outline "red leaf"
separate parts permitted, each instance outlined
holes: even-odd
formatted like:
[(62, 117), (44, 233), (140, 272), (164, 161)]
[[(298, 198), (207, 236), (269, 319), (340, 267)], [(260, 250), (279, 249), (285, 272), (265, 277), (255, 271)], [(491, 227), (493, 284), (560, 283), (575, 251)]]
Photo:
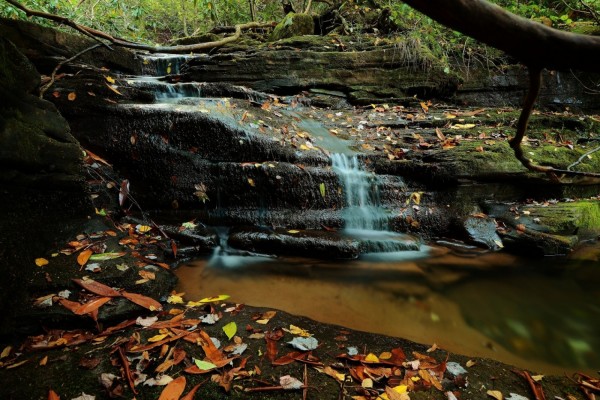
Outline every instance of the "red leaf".
[(94, 280), (90, 279), (83, 280), (79, 279), (72, 279), (77, 284), (90, 292), (101, 296), (110, 297), (120, 297), (121, 293), (115, 290), (108, 286)]

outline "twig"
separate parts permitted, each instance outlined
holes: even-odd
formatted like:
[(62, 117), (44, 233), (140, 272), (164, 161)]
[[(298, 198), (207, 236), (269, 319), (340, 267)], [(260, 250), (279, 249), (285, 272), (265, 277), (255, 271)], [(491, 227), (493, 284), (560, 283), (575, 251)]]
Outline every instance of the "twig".
[(307, 368), (307, 364), (304, 364), (304, 383), (303, 396), (303, 400), (305, 400), (307, 399), (308, 389), (308, 381)]
[(582, 162), (584, 158), (593, 153), (599, 150), (600, 150), (600, 146), (596, 148), (589, 151), (584, 154), (576, 161), (568, 166), (567, 169), (568, 170)]
[[(261, 392), (272, 391), (285, 390), (289, 390), (282, 386), (265, 386), (265, 387), (245, 388), (244, 389), (245, 392)], [(305, 389), (308, 387), (304, 385), (300, 387), (297, 388), (300, 389)]]
[(93, 50), (101, 46), (101, 42), (96, 44), (81, 51), (70, 58), (62, 61), (56, 66), (52, 72), (50, 81), (41, 88), (39, 97), (42, 98), (47, 90), (54, 84), (56, 75), (61, 66), (73, 61), (77, 58), (89, 51)]

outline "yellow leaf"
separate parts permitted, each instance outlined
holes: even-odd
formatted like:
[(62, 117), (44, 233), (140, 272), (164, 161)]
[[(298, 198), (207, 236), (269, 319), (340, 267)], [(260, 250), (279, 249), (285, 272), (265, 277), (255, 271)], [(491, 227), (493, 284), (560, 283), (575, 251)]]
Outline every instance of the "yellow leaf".
[(369, 362), (379, 362), (379, 358), (374, 354), (373, 353), (369, 353), (365, 358), (364, 361)]
[(230, 298), (230, 296), (225, 294), (221, 294), (221, 295), (204, 298), (199, 301), (201, 303), (217, 302), (226, 300), (226, 299)]
[(107, 82), (112, 83), (110, 84), (114, 84), (115, 83), (115, 79), (110, 76), (106, 76), (105, 78)]
[(250, 186), (254, 187), (256, 186), (255, 182), (252, 178), (248, 178), (247, 180), (250, 185)]
[(1, 354), (0, 355), (0, 359), (1, 359), (5, 358), (9, 356), (12, 349), (12, 346), (6, 346), (3, 350)]
[(303, 145), (300, 145), (300, 149), (303, 150), (309, 150), (309, 149), (305, 144), (301, 144)]
[(294, 335), (300, 336), (303, 337), (308, 337), (313, 336), (307, 331), (306, 330), (294, 325), (290, 325), (288, 332)]
[(234, 337), (237, 331), (237, 327), (236, 323), (232, 321), (224, 326), (223, 325), (223, 330), (227, 336), (229, 340)]
[(168, 303), (173, 304), (183, 304), (183, 300), (181, 296), (177, 295), (170, 295), (167, 300)]
[(288, 230), (287, 232), (292, 234), (296, 234), (300, 232), (301, 231), (295, 230)]
[(472, 360), (469, 360), (466, 362), (466, 366), (470, 368), (471, 367), (477, 364), (476, 363), (476, 362)]
[(391, 389), (394, 391), (401, 394), (404, 393), (406, 393), (408, 388), (406, 385), (400, 385), (393, 388)]
[(392, 357), (392, 353), (388, 352), (383, 352), (379, 355), (379, 359), (382, 360), (387, 360), (391, 358)]
[(496, 390), (488, 390), (487, 393), (487, 395), (497, 400), (503, 400), (503, 396), (501, 392)]
[(136, 229), (139, 233), (145, 233), (151, 230), (152, 228), (152, 227), (145, 225), (138, 225), (137, 224)]
[(473, 124), (456, 124), (451, 126), (452, 129), (471, 129), (475, 127), (477, 125)]
[(535, 375), (531, 376), (534, 381), (539, 382), (543, 379), (544, 375)]
[(160, 335), (156, 335), (148, 339), (148, 342), (157, 342), (162, 340), (168, 336), (168, 334), (158, 334)]
[(35, 260), (35, 264), (40, 267), (44, 266), (50, 263), (49, 262), (47, 259), (43, 258), (36, 258)]
[(122, 96), (122, 92), (121, 94), (116, 88), (117, 87), (113, 85), (109, 85), (107, 83), (106, 85), (108, 88), (109, 89), (113, 92), (117, 94)]
[(45, 366), (47, 364), (48, 360), (48, 356), (46, 356), (42, 358), (39, 363), (40, 366)]

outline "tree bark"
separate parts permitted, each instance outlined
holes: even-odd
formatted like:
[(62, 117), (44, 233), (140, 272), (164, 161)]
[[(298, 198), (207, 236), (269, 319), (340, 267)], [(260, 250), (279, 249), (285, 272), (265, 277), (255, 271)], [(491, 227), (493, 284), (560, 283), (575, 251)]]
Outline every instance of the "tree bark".
[(565, 32), (548, 27), (544, 25), (515, 15), (485, 0), (403, 0), (410, 6), (452, 29), (459, 31), (480, 41), (501, 50), (514, 57), (527, 66), (560, 70), (575, 69), (596, 72), (600, 70), (600, 37), (596, 37)]

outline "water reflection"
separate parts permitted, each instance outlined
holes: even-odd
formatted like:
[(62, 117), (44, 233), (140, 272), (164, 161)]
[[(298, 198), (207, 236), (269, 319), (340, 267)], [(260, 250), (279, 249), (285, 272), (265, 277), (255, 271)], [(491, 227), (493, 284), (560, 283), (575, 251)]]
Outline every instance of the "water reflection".
[(236, 259), (237, 269), (208, 266), (207, 260), (200, 260), (178, 269), (179, 289), (191, 300), (221, 293), (232, 295), (232, 301), (258, 306), (271, 307), (356, 329), (402, 337), (426, 344), (436, 343), (443, 348), (468, 355), (490, 357), (542, 373), (559, 373), (580, 370), (592, 373), (600, 367), (600, 357), (592, 350), (600, 347), (600, 271), (594, 263), (580, 264), (546, 260), (539, 265), (503, 254), (490, 254), (468, 258), (448, 254), (440, 255), (439, 250), (433, 249), (430, 253), (439, 255), (423, 259), (384, 261), (361, 260), (340, 262), (292, 258), (279, 258), (265, 262), (255, 259)]

